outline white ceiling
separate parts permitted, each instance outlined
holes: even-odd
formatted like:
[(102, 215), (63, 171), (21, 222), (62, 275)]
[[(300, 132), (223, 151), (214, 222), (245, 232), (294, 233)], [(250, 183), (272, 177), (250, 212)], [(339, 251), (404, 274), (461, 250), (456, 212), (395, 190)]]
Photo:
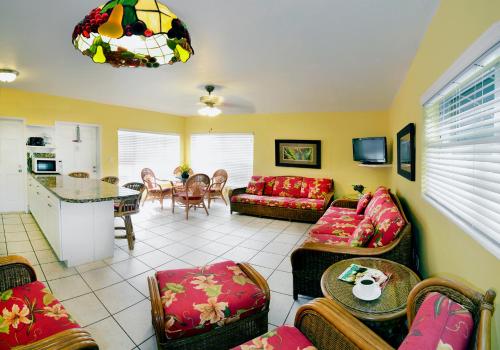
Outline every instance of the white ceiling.
[(103, 3), (103, 0), (17, 0), (13, 1), (0, 1), (0, 66), (18, 69), (22, 75), (10, 87), (81, 99), (182, 115), (194, 115), (199, 107), (197, 102), (205, 83), (214, 83), (223, 87), (218, 92), (230, 103), (242, 107), (224, 108), (225, 114), (382, 110), (388, 108), (402, 81), (417, 50), (420, 41), (440, 0), (232, 0), (164, 0), (165, 4), (188, 24), (196, 54), (188, 63), (151, 69), (114, 68), (108, 65), (98, 65), (74, 49), (71, 42), (71, 34), (74, 27), (91, 9)]

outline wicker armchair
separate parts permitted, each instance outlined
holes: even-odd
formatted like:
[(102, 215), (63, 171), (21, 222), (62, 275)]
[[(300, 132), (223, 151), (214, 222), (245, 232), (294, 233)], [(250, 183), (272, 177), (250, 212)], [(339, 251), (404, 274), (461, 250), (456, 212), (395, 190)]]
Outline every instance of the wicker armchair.
[(101, 181), (109, 183), (115, 185), (119, 183), (119, 178), (114, 176), (113, 176), (102, 177)]
[(144, 168), (141, 172), (141, 177), (144, 184), (146, 188), (146, 195), (144, 199), (143, 204), (149, 199), (153, 200), (159, 200), (162, 210), (163, 208), (163, 202), (165, 198), (171, 197), (172, 193), (172, 188), (167, 185), (160, 185), (157, 181), (164, 182), (171, 182), (168, 180), (162, 180), (157, 178), (152, 170), (148, 168)]
[(210, 178), (205, 174), (196, 174), (191, 176), (190, 176), (186, 182), (185, 186), (173, 186), (172, 203), (172, 212), (174, 214), (175, 204), (178, 203), (185, 208), (186, 220), (188, 219), (189, 208), (203, 208), (208, 216), (209, 214), (206, 206), (204, 200), (210, 184)]
[[(334, 349), (390, 350), (394, 349), (360, 321), (344, 309), (331, 301), (321, 298), (300, 308), (296, 316), (295, 324), (319, 350), (326, 349)], [(472, 313), (474, 324), (474, 334), (472, 334), (469, 349), (486, 350), (491, 349), (491, 319), (493, 311), (493, 302), (495, 298), (495, 291), (489, 290), (483, 294), (455, 281), (439, 278), (431, 278), (418, 283), (409, 295), (407, 305), (407, 314), (408, 324), (411, 326), (417, 312), (426, 295), (431, 292), (438, 292), (461, 304)]]
[(228, 175), (227, 171), (223, 169), (220, 169), (215, 171), (212, 177), (210, 186), (207, 192), (208, 208), (210, 208), (211, 201), (219, 198), (223, 200), (227, 207), (227, 202), (224, 196), (223, 191), (228, 179)]
[(89, 173), (83, 172), (72, 172), (67, 175), (74, 178), (85, 178), (85, 179), (90, 177)]
[[(321, 277), (324, 271), (334, 263), (343, 260), (358, 257), (372, 257), (381, 258), (397, 262), (410, 268), (413, 268), (412, 234), (411, 225), (406, 217), (398, 197), (391, 193), (392, 199), (400, 211), (407, 224), (400, 233), (396, 240), (385, 246), (376, 248), (332, 246), (320, 243), (313, 243), (309, 242), (303, 244), (292, 252), (291, 259), (293, 278), (293, 296), (296, 301), (299, 294), (315, 297), (323, 296), (320, 286)], [(331, 205), (337, 207), (351, 208), (355, 209), (358, 201), (346, 199), (337, 199)]]
[[(15, 349), (24, 350), (46, 349), (57, 350), (66, 350), (89, 349), (97, 350), (98, 346), (87, 331), (81, 328), (75, 328), (63, 331), (42, 339), (30, 344), (16, 347)], [(0, 292), (33, 282), (37, 280), (35, 272), (28, 260), (20, 256), (13, 255), (11, 256), (0, 257)]]
[(134, 182), (123, 185), (123, 187), (134, 190), (139, 192), (138, 196), (131, 198), (127, 198), (115, 203), (115, 207), (114, 216), (122, 218), (124, 222), (124, 226), (119, 226), (115, 227), (115, 230), (125, 230), (125, 235), (115, 235), (115, 239), (127, 239), (129, 250), (134, 250), (135, 237), (131, 216), (139, 212), (141, 198), (145, 188), (144, 184)]

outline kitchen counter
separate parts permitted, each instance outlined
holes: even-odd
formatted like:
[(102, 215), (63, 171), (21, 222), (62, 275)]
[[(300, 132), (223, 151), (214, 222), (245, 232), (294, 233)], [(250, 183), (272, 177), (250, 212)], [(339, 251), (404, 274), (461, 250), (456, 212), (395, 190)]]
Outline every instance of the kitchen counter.
[(139, 192), (115, 185), (110, 184), (96, 179), (88, 179), (76, 178), (60, 175), (40, 175), (32, 174), (33, 178), (62, 201), (73, 203), (80, 203), (97, 202), (115, 200), (119, 200), (137, 196)]

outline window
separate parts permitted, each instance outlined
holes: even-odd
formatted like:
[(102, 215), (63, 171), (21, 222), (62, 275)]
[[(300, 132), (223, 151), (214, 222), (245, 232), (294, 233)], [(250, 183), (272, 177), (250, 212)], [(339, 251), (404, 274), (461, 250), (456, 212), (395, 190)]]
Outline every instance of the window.
[(253, 158), (254, 138), (252, 134), (195, 134), (191, 136), (191, 166), (195, 172), (207, 173), (210, 177), (218, 169), (225, 169), (229, 174), (228, 185), (234, 187), (246, 185), (253, 174)]
[(118, 130), (118, 136), (119, 170), (120, 183), (125, 183), (133, 181), (142, 182), (140, 173), (143, 168), (151, 168), (159, 178), (167, 179), (173, 177), (173, 170), (181, 163), (180, 158), (180, 135), (174, 135)]
[(497, 45), (445, 86), (440, 92), (424, 104), (424, 141), (422, 189), (425, 197), (434, 205), (462, 227), (482, 244), (500, 258), (500, 45)]

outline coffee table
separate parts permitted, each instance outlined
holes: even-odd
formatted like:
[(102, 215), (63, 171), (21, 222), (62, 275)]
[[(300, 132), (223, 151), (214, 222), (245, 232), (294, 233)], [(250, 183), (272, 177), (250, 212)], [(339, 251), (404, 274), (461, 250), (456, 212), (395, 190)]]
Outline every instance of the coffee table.
[[(410, 269), (396, 262), (377, 258), (355, 258), (341, 261), (330, 266), (322, 275), (321, 286), (324, 296), (339, 304), (394, 346), (398, 346), (401, 341), (406, 329), (405, 320), (407, 298), (411, 290), (421, 279)], [(386, 273), (392, 273), (391, 277), (379, 298), (373, 301), (364, 301), (355, 297), (352, 292), (353, 285), (337, 279), (339, 275), (352, 264), (378, 269)]]

